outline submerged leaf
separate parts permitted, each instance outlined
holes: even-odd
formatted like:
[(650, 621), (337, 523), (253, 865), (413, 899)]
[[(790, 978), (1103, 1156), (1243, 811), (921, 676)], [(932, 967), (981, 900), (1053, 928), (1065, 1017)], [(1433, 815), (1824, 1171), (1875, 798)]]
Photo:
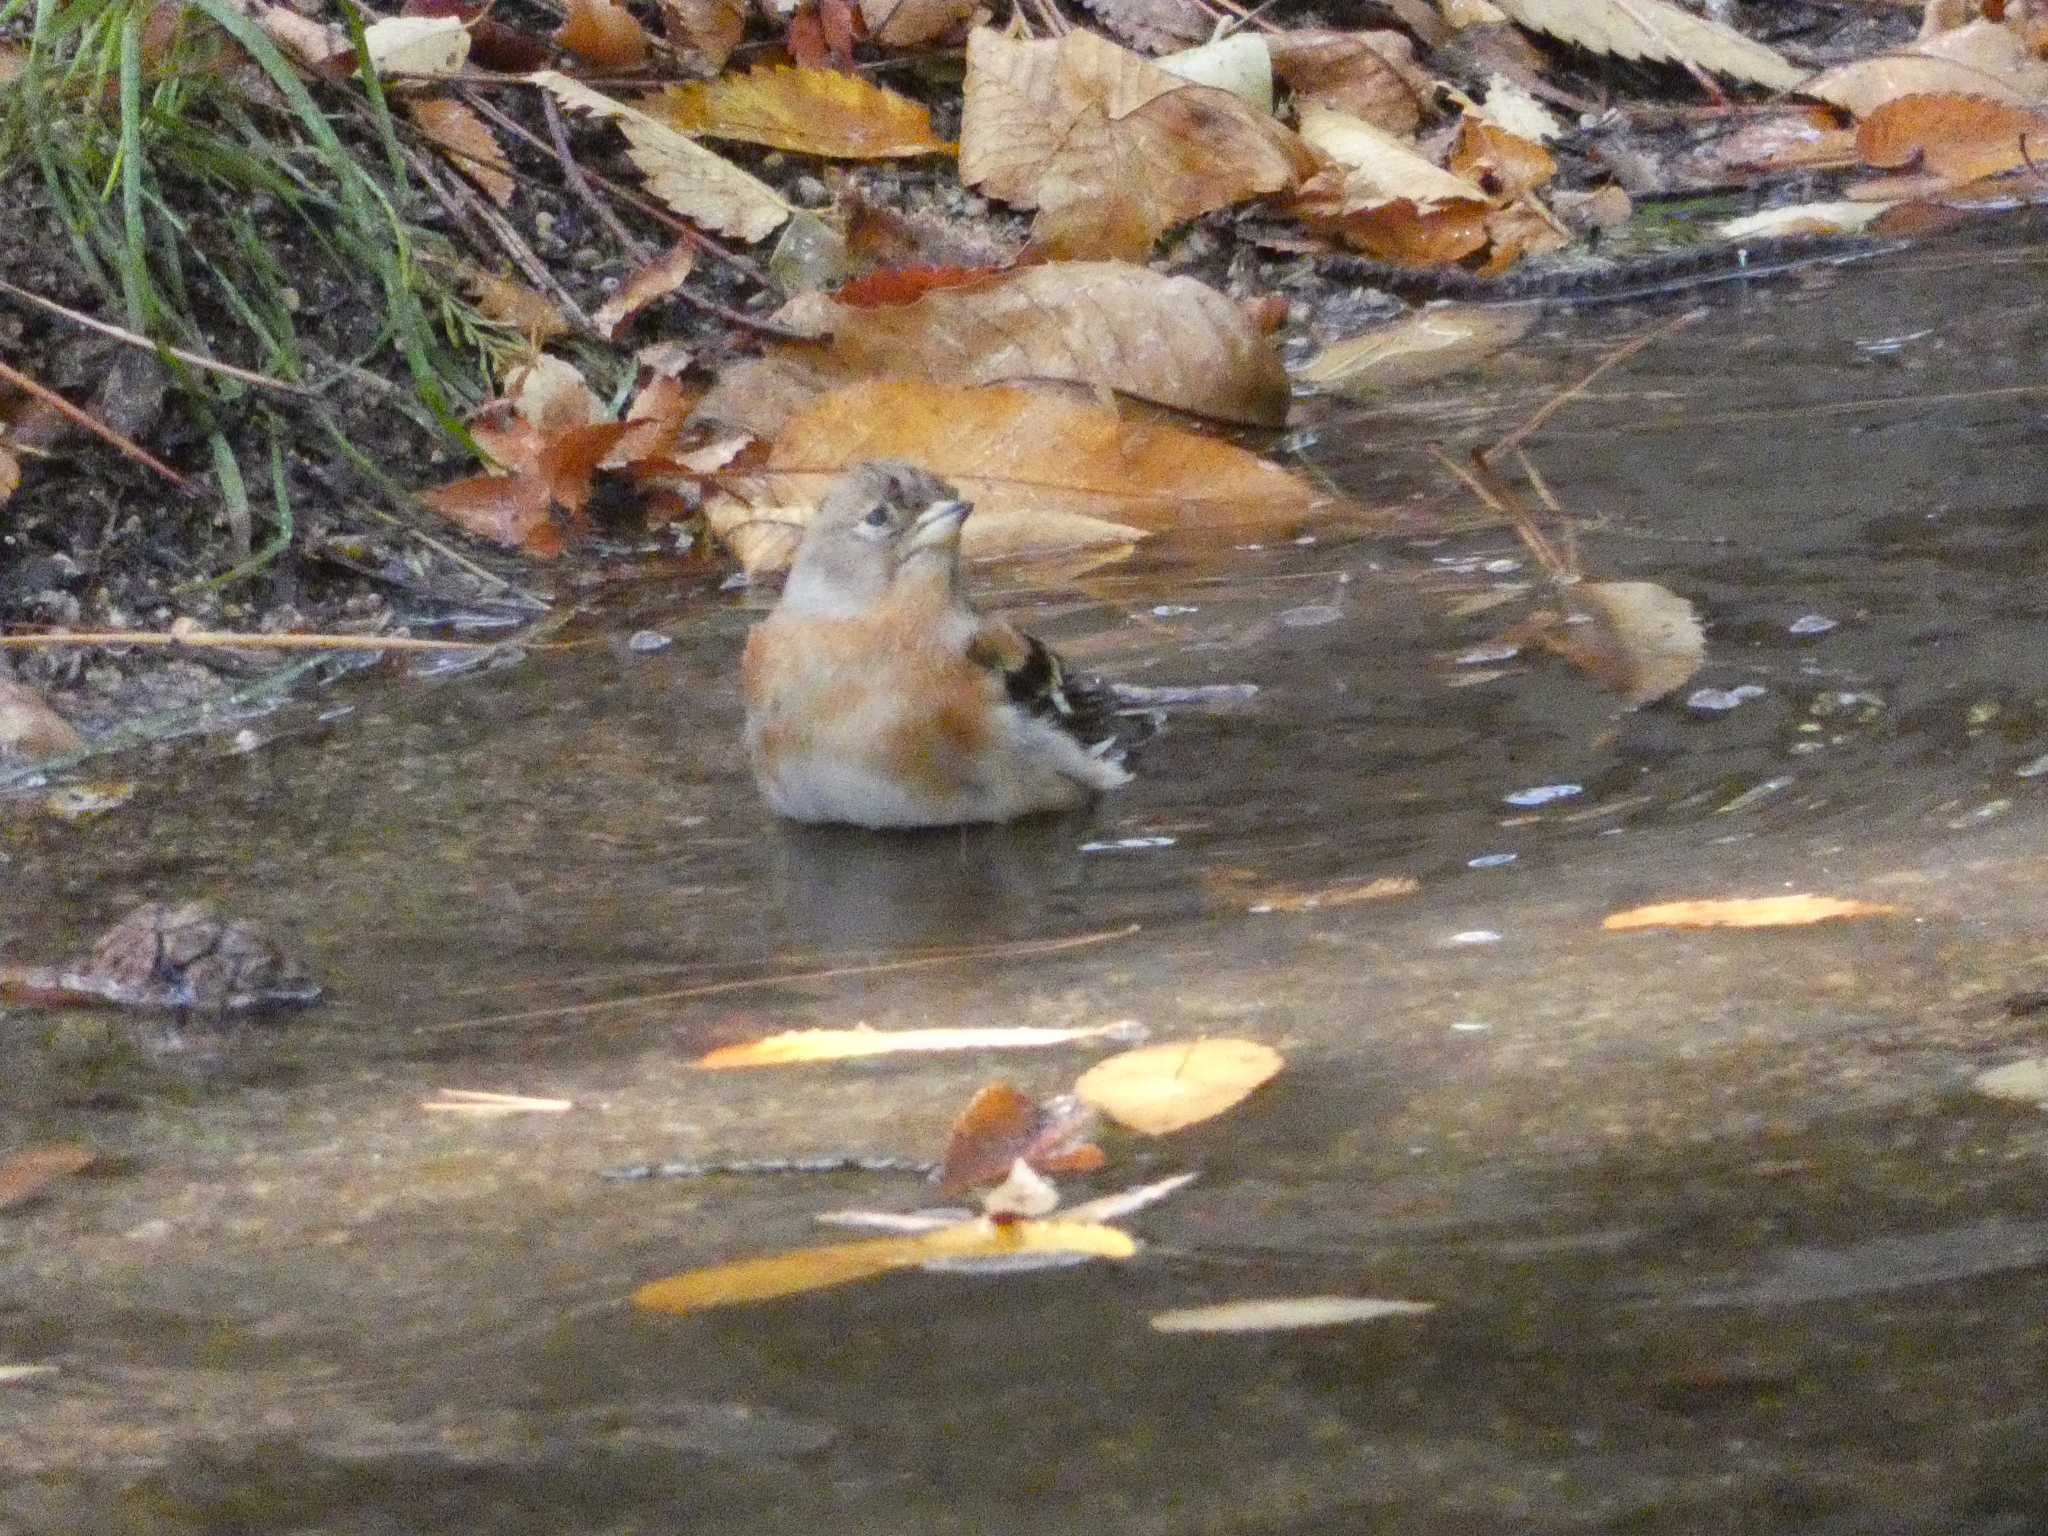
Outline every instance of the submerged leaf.
[(955, 1259), (1027, 1252), (1075, 1254), (1124, 1260), (1137, 1253), (1137, 1241), (1118, 1229), (1101, 1224), (1056, 1220), (991, 1221), (983, 1218), (919, 1234), (823, 1246), (692, 1270), (644, 1285), (632, 1294), (633, 1304), (647, 1310), (680, 1314), (837, 1286), (941, 1258)]
[(1241, 1039), (1203, 1038), (1192, 1041), (1158, 1044), (1124, 1052), (1096, 1064), (1080, 1077), (1074, 1089), (1081, 1100), (1127, 1127), (1148, 1135), (1163, 1135), (1199, 1123), (1235, 1106), (1281, 1070), (1285, 1059), (1269, 1046)]
[(1255, 1298), (1161, 1312), (1149, 1319), (1153, 1330), (1168, 1333), (1222, 1333), (1261, 1332), (1332, 1326), (1395, 1316), (1414, 1316), (1434, 1311), (1436, 1303), (1343, 1296), (1308, 1296)]
[(1513, 307), (1441, 304), (1410, 312), (1389, 325), (1331, 345), (1301, 368), (1296, 378), (1331, 393), (1356, 399), (1410, 386), (1469, 367), (1519, 341), (1535, 321), (1538, 312), (1534, 306)]
[(1138, 1027), (1125, 1020), (1104, 1025), (1083, 1027), (961, 1027), (885, 1031), (865, 1028), (796, 1030), (713, 1050), (692, 1063), (699, 1070), (776, 1066), (848, 1059), (902, 1052), (1038, 1048), (1098, 1039), (1127, 1040)]
[(1895, 914), (1898, 907), (1856, 899), (1828, 897), (1808, 893), (1767, 897), (1684, 900), (1647, 905), (1608, 915), (1601, 926), (1610, 932), (1650, 928), (1736, 928), (1798, 926), (1838, 919)]
[(1569, 601), (1586, 616), (1587, 623), (1534, 625), (1534, 639), (1596, 678), (1633, 708), (1664, 698), (1688, 681), (1705, 661), (1705, 639), (1692, 603), (1654, 582), (1580, 583), (1569, 588)]

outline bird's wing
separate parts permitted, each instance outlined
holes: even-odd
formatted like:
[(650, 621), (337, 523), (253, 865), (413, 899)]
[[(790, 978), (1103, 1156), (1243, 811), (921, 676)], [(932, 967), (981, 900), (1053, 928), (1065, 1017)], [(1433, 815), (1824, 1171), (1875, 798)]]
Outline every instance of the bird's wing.
[(969, 641), (967, 660), (999, 677), (1008, 701), (1032, 715), (1056, 724), (1090, 747), (1115, 735), (1115, 702), (1108, 689), (1097, 679), (1072, 676), (1059, 656), (1043, 642), (999, 620), (984, 620)]

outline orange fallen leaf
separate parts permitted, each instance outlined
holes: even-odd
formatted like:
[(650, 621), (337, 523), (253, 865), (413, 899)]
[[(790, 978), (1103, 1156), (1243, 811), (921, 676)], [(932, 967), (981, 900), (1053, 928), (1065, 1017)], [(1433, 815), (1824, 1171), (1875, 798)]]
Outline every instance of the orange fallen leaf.
[(722, 70), (744, 36), (747, 8), (743, 0), (662, 0), (664, 29), (672, 45), (701, 54), (714, 72)]
[(455, 169), (502, 208), (510, 205), (515, 187), (507, 156), (488, 124), (465, 104), (452, 98), (428, 96), (406, 99), (406, 109), (429, 139), (446, 155)]
[(914, 379), (877, 380), (837, 390), (797, 410), (780, 430), (762, 473), (728, 476), (706, 510), (712, 527), (754, 572), (780, 567), (826, 488), (850, 465), (877, 456), (909, 459), (958, 484), (976, 507), (963, 529), (963, 545), (971, 559), (1134, 540), (1152, 532), (1276, 530), (1297, 525), (1317, 506), (1307, 482), (1235, 445), (1167, 426), (1132, 422), (1101, 406), (1008, 385), (956, 390)]
[(592, 319), (606, 339), (615, 340), (626, 323), (648, 305), (674, 292), (694, 269), (696, 249), (689, 241), (680, 241), (666, 253), (631, 274), (616, 293), (593, 312)]
[(1101, 1149), (1082, 1140), (1092, 1119), (1070, 1095), (1040, 1103), (1007, 1082), (997, 1082), (980, 1089), (952, 1125), (940, 1175), (941, 1192), (951, 1194), (1001, 1178), (1020, 1160), (1032, 1171), (1048, 1174), (1081, 1174), (1099, 1169), (1106, 1161)]
[(935, 1028), (887, 1031), (864, 1028), (796, 1030), (713, 1050), (692, 1063), (699, 1071), (815, 1063), (905, 1052), (1038, 1048), (1095, 1040), (1128, 1040), (1143, 1029), (1127, 1020), (1104, 1025), (1066, 1028), (1025, 1026)]
[(1313, 155), (1293, 133), (1227, 92), (1188, 83), (1088, 31), (1077, 29), (1056, 40), (1013, 40), (981, 27), (969, 36), (960, 154), (960, 178), (1004, 202), (1040, 210), (1033, 240), (1049, 253), (1062, 257), (1143, 260), (1163, 230), (1201, 213), (1296, 186), (1314, 167)]
[(63, 1143), (33, 1145), (22, 1148), (0, 1160), (0, 1210), (29, 1200), (58, 1178), (84, 1169), (94, 1163), (96, 1155), (91, 1148), (81, 1144)]
[(466, 283), (479, 311), (490, 319), (517, 329), (532, 346), (538, 347), (568, 332), (569, 322), (556, 305), (537, 291), (514, 279), (480, 270), (473, 270), (466, 274)]
[(1509, 132), (1480, 117), (1467, 115), (1462, 121), (1445, 166), (1451, 173), (1477, 185), (1491, 197), (1513, 199), (1547, 184), (1557, 174), (1557, 161), (1542, 145)]
[(953, 146), (933, 133), (928, 110), (919, 104), (862, 79), (833, 70), (766, 65), (743, 74), (667, 89), (647, 104), (650, 112), (682, 133), (728, 139), (831, 158), (874, 159), (951, 152)]
[(1856, 145), (1860, 158), (1873, 167), (1892, 169), (1915, 165), (1931, 174), (1962, 182), (2048, 161), (2048, 114), (1973, 96), (1949, 94), (1918, 94), (1891, 101), (1872, 112), (1857, 128)]
[(682, 1314), (842, 1285), (938, 1259), (963, 1259), (1032, 1252), (1126, 1259), (1137, 1253), (1137, 1241), (1115, 1227), (1092, 1223), (1052, 1220), (997, 1221), (978, 1219), (911, 1236), (887, 1237), (818, 1247), (691, 1270), (640, 1287), (631, 1298), (636, 1307), (665, 1313)]
[(477, 476), (419, 493), (419, 499), (428, 507), (474, 535), (546, 560), (558, 556), (565, 546), (563, 531), (551, 518), (551, 499), (546, 482), (538, 474), (525, 474)]
[(554, 38), (563, 49), (600, 70), (634, 71), (646, 63), (650, 50), (650, 38), (632, 13), (614, 0), (567, 0), (566, 19)]
[(1235, 1106), (1281, 1070), (1285, 1059), (1270, 1047), (1246, 1039), (1208, 1038), (1146, 1046), (1107, 1058), (1084, 1073), (1074, 1087), (1081, 1101), (1129, 1128), (1150, 1135), (1164, 1135), (1211, 1118)]
[(975, 0), (859, 0), (860, 12), (872, 40), (888, 48), (914, 48), (933, 42), (957, 31), (973, 12)]
[(1899, 911), (1895, 906), (1856, 899), (1820, 896), (1811, 893), (1770, 897), (1682, 900), (1639, 907), (1608, 915), (1601, 926), (1610, 932), (1650, 928), (1700, 929), (1722, 927), (1739, 928), (1797, 926), (1844, 918), (1886, 915)]

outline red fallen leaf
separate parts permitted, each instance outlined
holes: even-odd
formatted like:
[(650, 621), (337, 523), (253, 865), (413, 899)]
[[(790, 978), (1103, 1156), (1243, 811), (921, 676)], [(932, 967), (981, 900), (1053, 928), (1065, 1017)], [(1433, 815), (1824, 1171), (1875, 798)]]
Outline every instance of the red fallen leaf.
[(1005, 1081), (981, 1088), (953, 1125), (941, 1171), (941, 1191), (953, 1195), (976, 1185), (1000, 1182), (1019, 1159), (1038, 1172), (1075, 1174), (1095, 1171), (1107, 1161), (1100, 1148), (1081, 1140), (1092, 1124), (1092, 1115), (1070, 1096), (1060, 1096), (1040, 1104)]
[(1002, 267), (966, 268), (962, 267), (922, 266), (889, 269), (872, 273), (843, 285), (831, 295), (838, 302), (854, 308), (881, 308), (907, 305), (933, 290), (965, 286), (999, 275), (1007, 269)]
[(399, 14), (419, 17), (454, 16), (466, 22), (471, 35), (469, 61), (484, 68), (511, 73), (525, 73), (544, 67), (552, 53), (544, 39), (486, 15), (486, 7), (471, 0), (407, 0)]
[(814, 6), (804, 5), (792, 14), (785, 28), (784, 47), (798, 64), (810, 68), (829, 68), (834, 66), (833, 55), (821, 21)]
[(94, 1162), (96, 1155), (90, 1147), (74, 1143), (29, 1145), (0, 1160), (0, 1211), (33, 1197), (57, 1178), (83, 1170)]
[(564, 548), (564, 532), (553, 520), (547, 482), (536, 472), (477, 476), (420, 493), (421, 501), (468, 532), (543, 559), (557, 558)]

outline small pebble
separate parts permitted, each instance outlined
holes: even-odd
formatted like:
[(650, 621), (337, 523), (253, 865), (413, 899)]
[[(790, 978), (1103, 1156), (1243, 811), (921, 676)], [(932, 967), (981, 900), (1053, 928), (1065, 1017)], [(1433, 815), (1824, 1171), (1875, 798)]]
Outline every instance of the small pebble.
[(1515, 863), (1518, 859), (1518, 854), (1511, 852), (1505, 852), (1477, 856), (1467, 861), (1467, 868), (1480, 869), (1501, 867)]
[(1534, 807), (1577, 796), (1584, 792), (1583, 786), (1575, 783), (1563, 783), (1538, 786), (1514, 792), (1504, 797), (1504, 803), (1518, 807)]
[(1838, 621), (1816, 614), (1808, 614), (1797, 619), (1788, 626), (1788, 633), (1801, 636), (1820, 634), (1829, 631), (1838, 626)]
[(1084, 843), (1079, 847), (1082, 852), (1124, 851), (1156, 849), (1174, 846), (1177, 842), (1176, 838), (1169, 836), (1143, 836)]
[(642, 630), (634, 633), (627, 642), (629, 650), (637, 654), (648, 654), (666, 649), (674, 643), (672, 636), (655, 630)]

